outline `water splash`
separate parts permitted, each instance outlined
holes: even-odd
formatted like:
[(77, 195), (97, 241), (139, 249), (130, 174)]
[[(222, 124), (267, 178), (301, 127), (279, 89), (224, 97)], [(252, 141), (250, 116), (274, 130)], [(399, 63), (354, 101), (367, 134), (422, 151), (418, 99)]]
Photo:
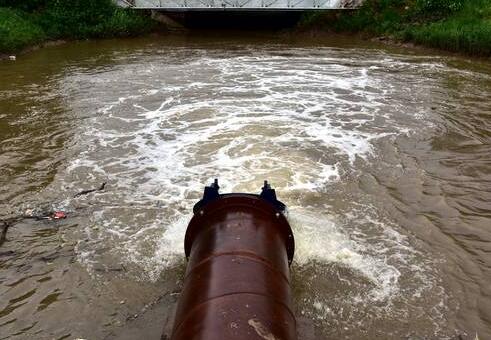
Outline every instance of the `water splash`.
[[(304, 279), (313, 285), (316, 277), (333, 267), (339, 280), (361, 288), (350, 295), (350, 303), (370, 312), (376, 308), (383, 316), (402, 309), (394, 305), (401, 302), (401, 296), (424, 296), (435, 283), (432, 273), (417, 264), (423, 256), (415, 250), (399, 230), (358, 197), (345, 197), (347, 207), (343, 210), (335, 209), (330, 202), (329, 189), (336, 185), (345, 194), (349, 185), (377, 156), (377, 143), (382, 140), (421, 131), (432, 126), (425, 122), (427, 93), (418, 76), (420, 66), (407, 61), (386, 62), (382, 56), (362, 60), (345, 51), (328, 49), (279, 49), (275, 46), (272, 51), (248, 49), (215, 52), (177, 48), (158, 55), (162, 60), (148, 59), (142, 54), (136, 63), (104, 69), (97, 79), (104, 78), (105, 82), (97, 82), (89, 71), (75, 72), (65, 78), (65, 85), (79, 96), (97, 98), (94, 116), (79, 127), (77, 151), (60, 182), (79, 182), (88, 178), (96, 182), (108, 178), (109, 193), (97, 195), (102, 208), (91, 219), (97, 229), (84, 233), (90, 239), (79, 260), (88, 266), (98, 261), (105, 261), (104, 251), (93, 251), (100, 245), (110, 248), (110, 254), (134, 266), (137, 277), (150, 281), (165, 280), (166, 272), (184, 264), (183, 241), (192, 206), (200, 198), (202, 187), (218, 176), (223, 192), (257, 192), (264, 179), (269, 179), (290, 209), (289, 218), (294, 229), (297, 248), (294, 267), (302, 269), (317, 263), (311, 280)], [(322, 296), (311, 294), (308, 311), (321, 319), (336, 311)], [(400, 68), (409, 68), (416, 73), (402, 84), (397, 75)], [(394, 106), (389, 99), (395, 96), (405, 105)], [(383, 308), (369, 305), (383, 303)], [(139, 84), (134, 92), (127, 91)]]

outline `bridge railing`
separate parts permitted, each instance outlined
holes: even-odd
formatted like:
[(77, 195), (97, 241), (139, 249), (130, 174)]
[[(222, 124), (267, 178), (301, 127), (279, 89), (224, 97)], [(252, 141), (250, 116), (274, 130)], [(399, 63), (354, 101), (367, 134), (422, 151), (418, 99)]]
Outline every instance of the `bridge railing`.
[(241, 9), (245, 10), (250, 9), (266, 9), (303, 10), (326, 9), (334, 9), (343, 8), (342, 0), (124, 0), (127, 2), (132, 2), (134, 8), (147, 9), (220, 9)]
[(115, 0), (115, 1), (118, 6), (125, 7), (135, 7), (135, 0)]

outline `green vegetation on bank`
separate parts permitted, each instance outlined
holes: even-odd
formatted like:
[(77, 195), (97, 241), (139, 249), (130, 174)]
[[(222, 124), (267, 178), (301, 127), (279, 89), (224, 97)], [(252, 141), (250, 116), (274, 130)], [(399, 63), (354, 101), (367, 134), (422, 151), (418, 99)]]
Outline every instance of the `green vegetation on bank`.
[(25, 18), (25, 16), (23, 12), (6, 8), (0, 8), (0, 52), (9, 52), (17, 50), (29, 45), (34, 45), (44, 40), (46, 36), (43, 30), (37, 25)]
[(27, 0), (23, 1), (15, 0), (0, 0), (0, 53), (14, 52), (26, 47), (48, 40), (66, 39), (106, 38), (111, 37), (139, 35), (153, 29), (155, 24), (151, 19), (134, 11), (117, 7), (112, 0)]
[(424, 45), (453, 51), (485, 56), (491, 56), (491, 0), (366, 0), (359, 10), (333, 15), (328, 13), (322, 14), (312, 14), (305, 17), (301, 25), (304, 27), (326, 29), (341, 32), (358, 32), (381, 36), (390, 36), (400, 41), (413, 42)]

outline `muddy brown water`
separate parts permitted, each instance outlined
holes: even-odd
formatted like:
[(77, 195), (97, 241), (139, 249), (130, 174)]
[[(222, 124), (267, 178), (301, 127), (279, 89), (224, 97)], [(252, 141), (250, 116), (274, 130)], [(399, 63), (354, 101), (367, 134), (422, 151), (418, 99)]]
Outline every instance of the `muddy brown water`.
[[(6, 242), (0, 247), (0, 339), (157, 339), (169, 329), (184, 270), (183, 236), (193, 203), (200, 197), (203, 186), (218, 176), (224, 191), (258, 191), (264, 179), (269, 179), (288, 208), (297, 246), (292, 272), (295, 310), (298, 319), (299, 339), (469, 339), (491, 339), (491, 63), (430, 52), (384, 47), (346, 37), (296, 38), (248, 32), (244, 34), (207, 33), (137, 39), (82, 42), (47, 48), (0, 63), (0, 218), (52, 210), (65, 210), (70, 216), (63, 221), (22, 221), (9, 228)], [(73, 199), (76, 192), (97, 187), (107, 181), (106, 189)]]

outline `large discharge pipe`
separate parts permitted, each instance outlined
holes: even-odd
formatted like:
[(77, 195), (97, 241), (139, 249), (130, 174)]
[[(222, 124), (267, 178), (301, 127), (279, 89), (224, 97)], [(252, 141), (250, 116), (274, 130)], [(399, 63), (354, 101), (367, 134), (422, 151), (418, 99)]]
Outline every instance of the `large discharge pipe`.
[(210, 186), (206, 187), (203, 199), (194, 206), (194, 215), (188, 226), (185, 237), (185, 251), (188, 261), (183, 288), (177, 307), (171, 340), (297, 340), (295, 318), (292, 311), (289, 268), (294, 252), (294, 241), (291, 228), (283, 213), (286, 206), (277, 200), (275, 192), (266, 181), (260, 195), (248, 194), (220, 194), (217, 180)]

